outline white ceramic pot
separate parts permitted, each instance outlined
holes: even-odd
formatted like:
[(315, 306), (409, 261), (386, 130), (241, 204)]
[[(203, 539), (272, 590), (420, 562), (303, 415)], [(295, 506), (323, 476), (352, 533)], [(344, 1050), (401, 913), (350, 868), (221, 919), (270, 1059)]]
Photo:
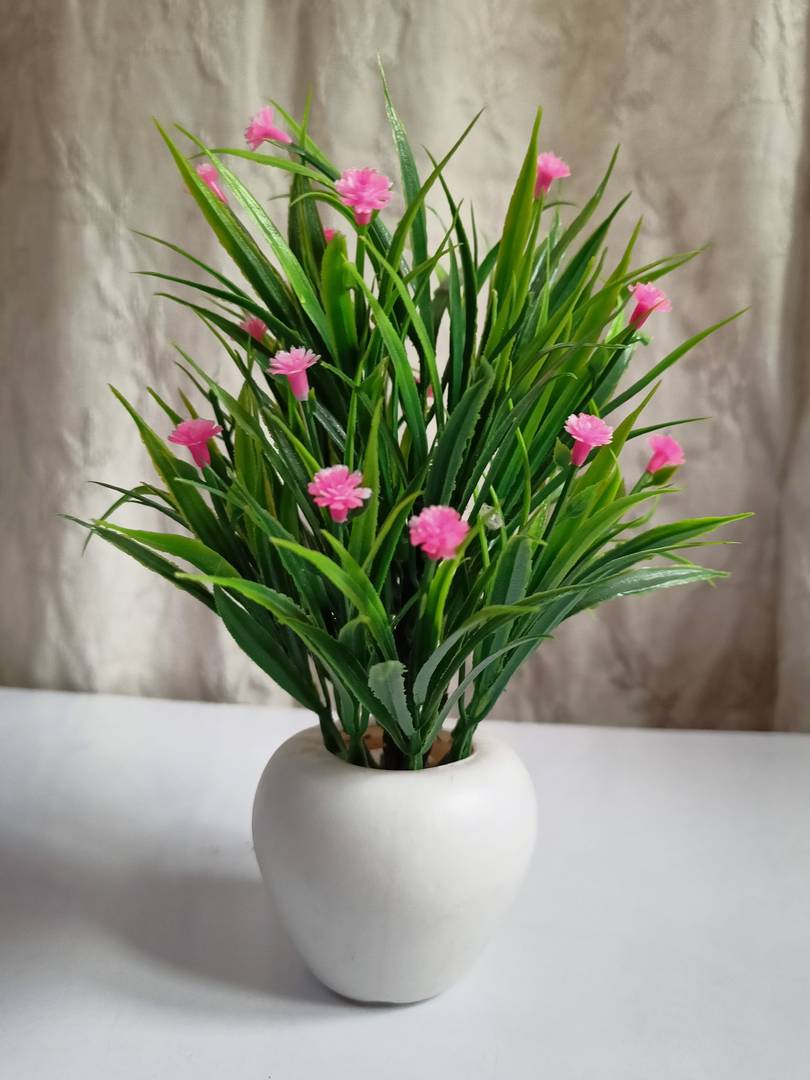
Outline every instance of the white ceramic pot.
[(476, 958), (508, 911), (527, 869), (536, 835), (536, 803), (532, 780), (512, 748), (489, 735), (476, 736), (473, 755), (459, 762), (415, 772), (373, 770), (345, 763), (324, 749), (318, 728), (310, 728), (290, 738), (273, 755), (262, 776), (254, 803), (253, 828), (256, 855), (282, 924), (308, 966), (322, 982), (344, 996), (370, 1002), (405, 1003), (432, 997), (452, 985)]

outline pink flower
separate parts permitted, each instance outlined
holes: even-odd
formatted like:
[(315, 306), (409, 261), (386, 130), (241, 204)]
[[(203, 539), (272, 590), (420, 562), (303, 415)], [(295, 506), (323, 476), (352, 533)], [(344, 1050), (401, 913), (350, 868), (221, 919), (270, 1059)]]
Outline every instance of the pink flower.
[(297, 400), (302, 401), (307, 398), (309, 389), (307, 369), (315, 364), (320, 360), (320, 356), (300, 345), (287, 351), (280, 351), (271, 358), (268, 370), (274, 375), (282, 375), (288, 378), (290, 389)]
[(212, 420), (197, 418), (183, 420), (168, 437), (168, 441), (173, 444), (187, 447), (190, 451), (195, 464), (200, 468), (210, 465), (211, 457), (208, 442), (222, 432), (222, 428)]
[(350, 472), (347, 466), (341, 464), (321, 469), (315, 474), (307, 489), (317, 506), (329, 509), (333, 521), (340, 523), (345, 522), (349, 510), (359, 508), (372, 494), (371, 488), (360, 486), (364, 477), (359, 471)]
[(433, 560), (452, 558), (456, 555), (457, 549), (469, 532), (470, 528), (469, 524), (462, 520), (457, 510), (447, 506), (435, 505), (424, 508), (420, 514), (410, 519), (409, 526), (410, 540), (411, 544), (422, 549), (429, 558)]
[(683, 449), (676, 439), (668, 435), (655, 435), (650, 438), (649, 443), (653, 452), (646, 467), (646, 473), (653, 474), (662, 469), (676, 467), (684, 464), (685, 458)]
[(255, 152), (264, 141), (274, 141), (289, 144), (293, 141), (289, 134), (275, 125), (273, 110), (268, 106), (264, 106), (252, 119), (245, 132), (245, 138), (251, 150)]
[(565, 422), (564, 429), (574, 440), (571, 456), (572, 464), (577, 467), (582, 466), (592, 448), (609, 444), (612, 440), (613, 429), (598, 417), (585, 413), (571, 414)]
[(220, 180), (219, 175), (215, 167), (209, 162), (204, 162), (196, 166), (196, 172), (199, 177), (211, 191), (217, 199), (226, 205), (228, 200), (220, 184)]
[(629, 319), (629, 325), (639, 330), (654, 309), (661, 312), (669, 312), (673, 309), (671, 303), (662, 290), (649, 283), (638, 283), (629, 287), (629, 293), (635, 297), (635, 307)]
[(327, 244), (331, 242), (334, 237), (339, 232), (336, 229), (327, 227), (323, 229), (324, 239)]
[(391, 196), (390, 192), (391, 182), (388, 177), (370, 168), (344, 170), (339, 180), (335, 182), (335, 188), (340, 197), (340, 201), (346, 206), (354, 208), (356, 224), (363, 226), (369, 224), (373, 212), (388, 206)]
[(238, 326), (242, 329), (258, 342), (262, 342), (267, 331), (267, 327), (263, 320), (256, 316), (247, 316)]
[(537, 165), (537, 171), (535, 189), (535, 198), (539, 198), (541, 194), (546, 194), (555, 180), (570, 177), (571, 173), (568, 165), (554, 153), (550, 152), (538, 154)]

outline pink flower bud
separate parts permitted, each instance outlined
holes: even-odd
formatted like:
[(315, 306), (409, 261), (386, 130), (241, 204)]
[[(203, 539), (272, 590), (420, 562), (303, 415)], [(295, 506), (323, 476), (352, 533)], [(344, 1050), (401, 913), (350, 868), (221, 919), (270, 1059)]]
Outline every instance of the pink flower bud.
[(293, 141), (290, 135), (275, 125), (273, 110), (268, 106), (264, 106), (252, 119), (245, 132), (245, 138), (251, 150), (255, 152), (264, 141), (273, 141), (289, 144)]
[(638, 283), (630, 286), (629, 291), (635, 300), (635, 306), (629, 320), (629, 325), (639, 330), (653, 311), (669, 312), (673, 309), (671, 303), (662, 290), (649, 283)]
[(551, 151), (539, 154), (537, 161), (537, 169), (535, 189), (535, 198), (539, 198), (541, 194), (546, 194), (555, 180), (570, 177), (571, 173), (568, 164)]
[(255, 316), (247, 316), (238, 326), (242, 329), (258, 342), (262, 342), (267, 331), (267, 327), (263, 320)]
[(228, 201), (220, 182), (219, 174), (214, 166), (209, 162), (204, 162), (196, 166), (195, 170), (198, 176), (220, 202), (226, 205)]
[(582, 465), (593, 448), (609, 444), (612, 440), (613, 429), (600, 418), (590, 414), (571, 414), (565, 422), (564, 429), (574, 440), (571, 456), (572, 464), (578, 468)]
[(662, 469), (677, 467), (684, 464), (685, 460), (684, 451), (676, 439), (668, 435), (655, 435), (650, 438), (649, 443), (653, 452), (646, 467), (646, 472), (652, 475)]

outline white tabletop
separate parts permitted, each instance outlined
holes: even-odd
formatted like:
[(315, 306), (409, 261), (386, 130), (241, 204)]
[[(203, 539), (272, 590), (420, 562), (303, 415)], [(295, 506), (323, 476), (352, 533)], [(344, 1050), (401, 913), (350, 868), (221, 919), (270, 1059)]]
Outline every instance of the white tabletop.
[(307, 714), (276, 709), (0, 690), (0, 1075), (11, 1080), (344, 1080), (524, 1080), (806, 1080), (810, 1073), (810, 737), (495, 725), (499, 734), (518, 748), (536, 780), (541, 832), (528, 883), (512, 917), (469, 977), (438, 1000), (404, 1008), (354, 1006), (323, 989), (301, 964), (272, 917), (252, 854), (249, 826), (252, 797), (263, 765), (280, 741), (307, 722)]

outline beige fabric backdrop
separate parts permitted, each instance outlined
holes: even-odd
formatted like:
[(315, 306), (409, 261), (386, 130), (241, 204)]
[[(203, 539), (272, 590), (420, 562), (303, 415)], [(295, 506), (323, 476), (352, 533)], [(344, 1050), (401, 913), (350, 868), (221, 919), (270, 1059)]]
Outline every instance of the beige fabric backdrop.
[(711, 561), (735, 571), (727, 584), (612, 605), (568, 624), (521, 673), (498, 712), (523, 719), (624, 724), (809, 729), (807, 640), (810, 617), (807, 337), (807, 4), (802, 0), (649, 0), (645, 2), (486, 0), (272, 0), (4, 0), (0, 22), (2, 305), (0, 683), (233, 700), (284, 701), (204, 610), (98, 542), (80, 560), (81, 536), (56, 513), (98, 514), (106, 495), (84, 484), (87, 477), (129, 484), (149, 474), (137, 436), (104, 387), (113, 381), (161, 426), (142, 389), (147, 381), (167, 394), (177, 385), (169, 342), (175, 337), (212, 366), (218, 361), (192, 320), (151, 297), (151, 285), (128, 271), (166, 261), (127, 230), (131, 225), (174, 239), (206, 258), (219, 257), (150, 125), (150, 115), (184, 122), (212, 140), (238, 143), (245, 121), (269, 95), (301, 108), (308, 83), (314, 88), (316, 135), (342, 165), (380, 164), (396, 175), (374, 67), (377, 49), (386, 61), (394, 95), (414, 140), (443, 151), (482, 103), (488, 109), (450, 174), (491, 236), (502, 216), (537, 101), (546, 107), (542, 144), (565, 157), (575, 172), (568, 192), (581, 199), (596, 181), (616, 141), (624, 146), (612, 193), (634, 188), (633, 210), (646, 218), (642, 257), (712, 243), (706, 255), (670, 283), (675, 313), (658, 321), (650, 362), (682, 337), (749, 303), (754, 311), (690, 356), (655, 402), (658, 418), (711, 413), (715, 422), (683, 430), (689, 459), (680, 509), (686, 514), (754, 510), (759, 516), (736, 532), (744, 545), (710, 552)]

